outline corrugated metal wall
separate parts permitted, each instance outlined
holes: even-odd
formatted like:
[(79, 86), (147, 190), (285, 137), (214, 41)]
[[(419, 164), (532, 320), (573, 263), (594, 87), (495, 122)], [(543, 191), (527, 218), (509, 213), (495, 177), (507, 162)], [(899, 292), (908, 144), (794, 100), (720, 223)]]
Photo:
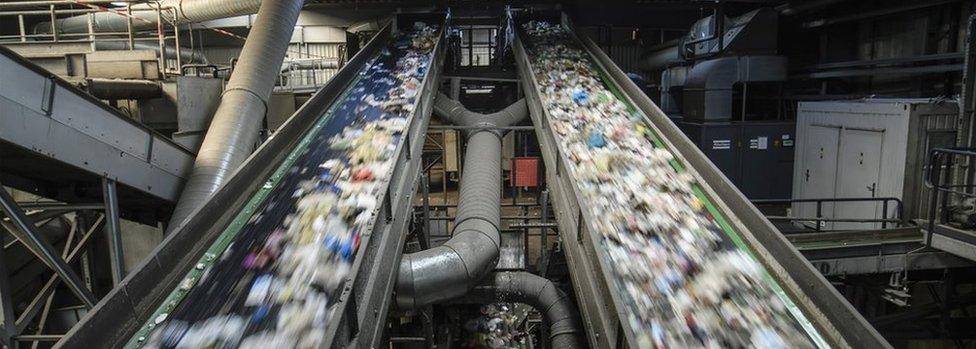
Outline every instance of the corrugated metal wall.
[(645, 49), (643, 47), (632, 45), (616, 44), (609, 47), (609, 56), (625, 73), (635, 73), (641, 75), (645, 80), (649, 80), (649, 77), (646, 72), (639, 69), (640, 60), (642, 53)]
[(929, 16), (901, 16), (893, 18), (859, 23), (859, 31), (858, 59), (868, 60), (917, 56), (925, 54)]
[[(913, 139), (908, 140), (914, 144), (913, 154), (909, 155), (915, 159), (914, 164), (908, 164), (907, 176), (913, 176), (912, 180), (906, 182), (905, 197), (909, 202), (904, 203), (909, 211), (905, 213), (907, 217), (925, 219), (929, 218), (931, 190), (924, 186), (924, 164), (928, 164), (928, 156), (932, 149), (941, 147), (946, 148), (956, 146), (957, 124), (959, 117), (956, 101), (949, 100), (936, 105), (921, 105), (915, 113), (918, 125), (912, 127), (915, 133)], [(955, 175), (956, 180), (966, 177), (960, 172)]]

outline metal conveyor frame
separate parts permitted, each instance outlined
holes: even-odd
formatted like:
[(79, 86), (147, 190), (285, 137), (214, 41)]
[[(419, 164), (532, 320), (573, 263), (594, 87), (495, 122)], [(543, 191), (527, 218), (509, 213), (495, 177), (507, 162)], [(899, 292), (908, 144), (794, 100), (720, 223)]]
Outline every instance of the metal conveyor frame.
[[(0, 46), (0, 110), (0, 151), (10, 145), (39, 156), (69, 165), (89, 174), (107, 177), (135, 190), (149, 195), (163, 202), (175, 201), (193, 162), (194, 154), (163, 135), (132, 119), (61, 78), (47, 71), (5, 47)], [(31, 176), (43, 177), (49, 174), (37, 173)]]
[[(885, 348), (890, 346), (880, 335), (779, 232), (629, 78), (589, 38), (578, 36), (574, 26), (564, 14), (559, 14), (561, 23), (589, 54), (611, 84), (616, 85), (629, 104), (643, 113), (646, 123), (696, 180), (715, 207), (750, 248), (752, 253), (778, 283), (832, 347)], [(580, 208), (575, 180), (567, 172), (567, 160), (559, 154), (558, 144), (546, 121), (548, 116), (543, 107), (527, 53), (520, 39), (516, 38), (515, 50), (516, 61), (547, 168), (546, 175), (551, 191), (563, 247), (569, 264), (574, 287), (592, 347), (609, 348), (636, 347), (635, 337), (630, 326), (623, 322), (627, 318), (609, 268), (599, 253), (599, 236), (589, 229), (588, 218)]]
[[(266, 142), (254, 153), (208, 201), (170, 234), (151, 254), (99, 303), (56, 346), (60, 348), (86, 347), (96, 343), (105, 348), (123, 347), (163, 303), (226, 228), (234, 222), (240, 213), (251, 214), (255, 208), (248, 205), (252, 197), (265, 187), (266, 182), (254, 178), (271, 178), (286, 159), (328, 108), (341, 98), (363, 67), (382, 51), (395, 32), (396, 22), (382, 29), (321, 89), (304, 105)], [(350, 274), (336, 304), (337, 309), (327, 331), (326, 343), (336, 346), (369, 345), (381, 341), (397, 266), (405, 239), (404, 229), (409, 219), (411, 199), (418, 182), (421, 149), (435, 94), (436, 82), (445, 51), (439, 40), (423, 88), (424, 93), (419, 101), (404, 141), (398, 147), (398, 157), (386, 191), (368, 233), (364, 234)], [(367, 267), (370, 272), (360, 272)]]

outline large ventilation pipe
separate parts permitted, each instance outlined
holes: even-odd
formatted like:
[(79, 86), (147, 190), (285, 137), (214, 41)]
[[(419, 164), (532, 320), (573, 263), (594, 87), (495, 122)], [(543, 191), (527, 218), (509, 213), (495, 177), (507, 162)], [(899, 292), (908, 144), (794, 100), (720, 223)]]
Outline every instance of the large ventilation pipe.
[(662, 47), (660, 50), (654, 51), (642, 58), (642, 60), (639, 65), (639, 68), (646, 71), (659, 70), (666, 68), (670, 65), (684, 61), (679, 51), (681, 46), (680, 42), (676, 42), (675, 44)]
[(300, 11), (303, 4), (303, 0), (265, 0), (262, 4), (255, 22), (242, 49), (239, 60), (229, 80), (197, 155), (192, 173), (187, 181), (170, 222), (170, 229), (177, 227), (210, 197), (233, 171), (250, 155), (258, 141), (259, 131), (268, 108), (268, 102), (285, 56), (288, 45)]
[(497, 302), (508, 302), (528, 304), (541, 313), (549, 327), (550, 348), (584, 348), (580, 335), (581, 331), (577, 318), (578, 313), (570, 296), (561, 290), (548, 279), (526, 272), (496, 272), (486, 278), (458, 302), (470, 302), (478, 304), (485, 304)]
[[(261, 0), (163, 0), (158, 2), (162, 9), (160, 14), (167, 22), (179, 24), (192, 23), (237, 16), (253, 14), (257, 12), (261, 4)], [(97, 12), (92, 14), (92, 27), (95, 32), (128, 32), (128, 18), (120, 13), (106, 12)], [(156, 4), (138, 4), (132, 6), (132, 26), (134, 31), (155, 29), (158, 23), (157, 19)], [(81, 33), (88, 32), (89, 17), (87, 14), (56, 20), (58, 32), (63, 33)], [(34, 33), (51, 33), (51, 22), (41, 22), (34, 27)], [(115, 8), (117, 12), (126, 13), (126, 8)]]
[[(494, 128), (514, 125), (528, 116), (528, 111), (527, 106), (523, 99), (498, 112), (487, 114), (476, 113), (468, 110), (459, 102), (452, 99), (442, 93), (438, 93), (434, 106), (434, 112), (444, 120), (458, 126), (471, 127), (481, 126), (498, 135), (503, 135), (505, 132)], [(474, 132), (468, 131), (469, 136)]]
[(440, 93), (435, 100), (434, 112), (443, 118), (460, 126), (483, 126), (487, 128), (468, 132), (464, 163), (464, 172), (461, 179), (459, 200), (452, 238), (440, 246), (403, 256), (399, 267), (397, 283), (397, 303), (400, 308), (411, 309), (464, 296), (471, 289), (489, 272), (495, 267), (499, 253), (499, 236), (501, 191), (501, 132), (490, 128), (510, 126), (529, 115), (525, 101), (521, 100), (499, 112), (485, 115), (469, 111), (457, 102)]
[(681, 37), (660, 44), (650, 48), (647, 51), (641, 58), (639, 66), (640, 70), (660, 70), (666, 68), (670, 65), (681, 62), (685, 59), (681, 55), (681, 47), (685, 45)]
[[(180, 48), (179, 56), (184, 64), (191, 63), (195, 63), (208, 64), (207, 60), (200, 50), (184, 47)], [(124, 50), (130, 50), (129, 42), (125, 41), (97, 41), (95, 43), (95, 49), (101, 51)], [(137, 50), (152, 50), (159, 53), (160, 49), (158, 43), (152, 43), (136, 41), (133, 48)], [(177, 53), (176, 47), (168, 44), (165, 48), (165, 58), (170, 59), (176, 59)]]

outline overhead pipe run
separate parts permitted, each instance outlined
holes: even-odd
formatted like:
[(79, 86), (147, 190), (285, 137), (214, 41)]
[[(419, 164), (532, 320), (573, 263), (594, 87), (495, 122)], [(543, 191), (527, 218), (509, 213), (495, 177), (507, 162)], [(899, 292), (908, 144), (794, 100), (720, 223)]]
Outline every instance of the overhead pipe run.
[(646, 71), (659, 70), (666, 68), (671, 65), (679, 63), (684, 61), (684, 59), (681, 55), (680, 48), (682, 45), (680, 43), (673, 46), (667, 46), (646, 56), (641, 62), (639, 68)]
[(293, 70), (309, 70), (332, 69), (336, 69), (340, 68), (340, 61), (337, 59), (303, 59), (291, 60), (281, 67), (281, 71), (285, 72)]
[(581, 331), (577, 316), (578, 312), (572, 301), (571, 297), (557, 287), (552, 281), (537, 275), (526, 272), (497, 272), (488, 276), (484, 281), (469, 292), (460, 302), (473, 302), (479, 304), (487, 304), (497, 302), (506, 302), (523, 303), (531, 306), (541, 313), (549, 327), (550, 348), (580, 348), (585, 347), (580, 335)]
[[(179, 53), (179, 57), (184, 64), (192, 62), (202, 64), (206, 64), (209, 62), (199, 49), (193, 49), (186, 47), (180, 47)], [(96, 51), (130, 50), (129, 41), (111, 41), (97, 40), (94, 42)], [(136, 41), (131, 49), (140, 50), (151, 50), (159, 53), (160, 47), (158, 43), (151, 43)], [(177, 59), (177, 51), (175, 46), (167, 45), (165, 48), (165, 58), (170, 59)]]
[(440, 246), (403, 256), (398, 274), (396, 299), (399, 308), (410, 309), (454, 299), (481, 303), (502, 302), (515, 302), (528, 304), (543, 314), (549, 326), (550, 341), (553, 348), (583, 348), (576, 309), (570, 297), (549, 280), (527, 272), (498, 272), (489, 275), (496, 265), (499, 254), (500, 232), (501, 178), (501, 139), (505, 129), (528, 117), (528, 109), (524, 98), (496, 113), (484, 114), (469, 111), (459, 102), (439, 92), (434, 104), (434, 112), (447, 122), (467, 128), (467, 145), (457, 211), (452, 238)]
[(489, 129), (496, 134), (501, 135), (504, 133), (497, 129), (492, 129), (498, 127), (505, 127), (514, 125), (528, 116), (528, 112), (527, 105), (524, 100), (518, 101), (498, 112), (487, 114), (481, 114), (467, 110), (461, 103), (453, 99), (442, 93), (438, 92), (438, 96), (435, 100), (434, 111), (438, 116), (455, 125), (466, 127), (476, 127), (481, 126)]
[(498, 112), (487, 115), (468, 111), (460, 103), (438, 93), (434, 106), (434, 112), (444, 119), (460, 126), (485, 126), (482, 130), (475, 129), (467, 132), (467, 143), (458, 204), (452, 238), (440, 246), (403, 256), (399, 267), (397, 283), (397, 303), (400, 308), (411, 309), (464, 296), (472, 288), (495, 267), (499, 254), (500, 233), (501, 169), (501, 131), (493, 128), (513, 125), (529, 115), (526, 101), (521, 100)]
[[(166, 22), (178, 24), (195, 23), (211, 20), (253, 14), (257, 12), (262, 4), (261, 0), (162, 0), (155, 4), (142, 4), (132, 5), (131, 21), (132, 29), (137, 31), (141, 30), (156, 29), (158, 22), (158, 17), (162, 17)], [(107, 12), (97, 12), (92, 14), (92, 29), (96, 32), (127, 32), (129, 27), (129, 20), (126, 8), (119, 7), (113, 9), (121, 13)], [(89, 31), (89, 14), (56, 20), (57, 28), (59, 33), (84, 33)], [(35, 25), (34, 30), (35, 34), (51, 33), (51, 22), (43, 22)], [(162, 9), (157, 17), (156, 8)]]
[(285, 56), (295, 24), (303, 4), (303, 0), (266, 0), (261, 5), (258, 15), (241, 52), (240, 57), (223, 93), (221, 102), (216, 111), (196, 157), (194, 167), (186, 183), (169, 225), (170, 230), (178, 226), (208, 199), (251, 153), (257, 144), (259, 132), (268, 107), (268, 102)]

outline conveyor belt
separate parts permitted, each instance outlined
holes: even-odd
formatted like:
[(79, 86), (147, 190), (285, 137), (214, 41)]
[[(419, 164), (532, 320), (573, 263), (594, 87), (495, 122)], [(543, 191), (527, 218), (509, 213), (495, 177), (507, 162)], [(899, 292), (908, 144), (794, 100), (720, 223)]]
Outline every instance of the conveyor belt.
[[(594, 69), (605, 93), (587, 96), (587, 91), (575, 92), (570, 96), (555, 95), (553, 84), (539, 84), (538, 74), (559, 73), (562, 69), (540, 69), (536, 55), (544, 51), (531, 42), (540, 39), (521, 32), (515, 48), (517, 63), (547, 167), (547, 177), (574, 286), (584, 317), (591, 346), (604, 348), (664, 345), (691, 346), (721, 343), (743, 343), (748, 346), (769, 345), (783, 339), (796, 346), (801, 342), (820, 347), (887, 348), (887, 343), (743, 196), (590, 39), (577, 37), (572, 25), (565, 16), (549, 16), (546, 20), (562, 25), (565, 51), (545, 53), (552, 56), (573, 57), (566, 64)], [(670, 315), (687, 301), (669, 292), (689, 292), (693, 299), (700, 299), (708, 290), (698, 276), (724, 267), (720, 264), (706, 264), (713, 257), (679, 256), (680, 260), (663, 261), (680, 265), (690, 259), (707, 262), (694, 267), (678, 280), (668, 279), (662, 286), (663, 275), (654, 275), (646, 291), (627, 292), (636, 285), (621, 268), (629, 262), (611, 251), (620, 243), (612, 229), (636, 230), (641, 221), (622, 223), (608, 222), (609, 212), (600, 212), (595, 207), (614, 206), (603, 202), (621, 199), (600, 197), (594, 185), (623, 185), (634, 178), (598, 180), (603, 174), (581, 174), (579, 164), (588, 162), (577, 147), (602, 148), (607, 141), (604, 135), (583, 135), (583, 143), (564, 142), (586, 126), (561, 127), (553, 114), (574, 113), (571, 101), (586, 106), (588, 98), (617, 99), (625, 105), (630, 127), (640, 129), (653, 150), (645, 156), (660, 156), (661, 149), (669, 153), (671, 174), (676, 180), (691, 175), (686, 193), (695, 197), (688, 202), (701, 203), (701, 222), (720, 239), (706, 255), (737, 256), (731, 260), (759, 267), (760, 271), (744, 292), (738, 287), (725, 293), (770, 300), (766, 303), (751, 303), (766, 309), (782, 309), (781, 314), (765, 312), (763, 317), (779, 317), (794, 325), (773, 327), (780, 334), (769, 337), (746, 331), (745, 336), (709, 333), (701, 328), (713, 310)], [(649, 237), (622, 237), (622, 239), (681, 240), (669, 236)], [(701, 245), (700, 240), (685, 242), (646, 243), (650, 247), (679, 243)], [(790, 331), (805, 333), (806, 340), (790, 337)], [(718, 331), (732, 332), (725, 317), (726, 325), (717, 327)], [(649, 209), (652, 216), (665, 209), (659, 206)], [(571, 78), (546, 78), (557, 83)], [(548, 48), (559, 45), (548, 41), (543, 45)], [(596, 176), (596, 182), (578, 176)], [(597, 124), (607, 119), (594, 119)], [(650, 253), (638, 250), (629, 253)], [(618, 131), (606, 129), (605, 134)], [(710, 236), (707, 231), (698, 235)]]
[(0, 48), (0, 125), (0, 171), (5, 176), (24, 178), (31, 182), (19, 185), (16, 180), (4, 181), (7, 186), (14, 185), (25, 191), (37, 190), (38, 183), (52, 183), (70, 185), (89, 180), (97, 182), (99, 177), (108, 177), (126, 186), (123, 191), (133, 191), (134, 200), (124, 200), (126, 205), (140, 199), (158, 205), (174, 202), (193, 162), (194, 154), (164, 136), (155, 132), (64, 80), (22, 57), (6, 47)]
[[(402, 233), (409, 220), (411, 199), (417, 184), (423, 142), (443, 55), (441, 40), (446, 17), (444, 15), (400, 15), (377, 35), (342, 70), (257, 151), (207, 203), (154, 250), (153, 254), (92, 310), (58, 345), (62, 347), (173, 347), (179, 339), (207, 339), (233, 347), (242, 343), (271, 347), (318, 343), (327, 347), (374, 346), (381, 340), (396, 270), (405, 239)], [(287, 333), (275, 330), (280, 318), (290, 322), (308, 316), (308, 322)], [(420, 23), (439, 29), (424, 42)], [(329, 220), (327, 226), (335, 230), (323, 231), (320, 220), (335, 218), (346, 223)], [(272, 287), (255, 298), (262, 282)]]

